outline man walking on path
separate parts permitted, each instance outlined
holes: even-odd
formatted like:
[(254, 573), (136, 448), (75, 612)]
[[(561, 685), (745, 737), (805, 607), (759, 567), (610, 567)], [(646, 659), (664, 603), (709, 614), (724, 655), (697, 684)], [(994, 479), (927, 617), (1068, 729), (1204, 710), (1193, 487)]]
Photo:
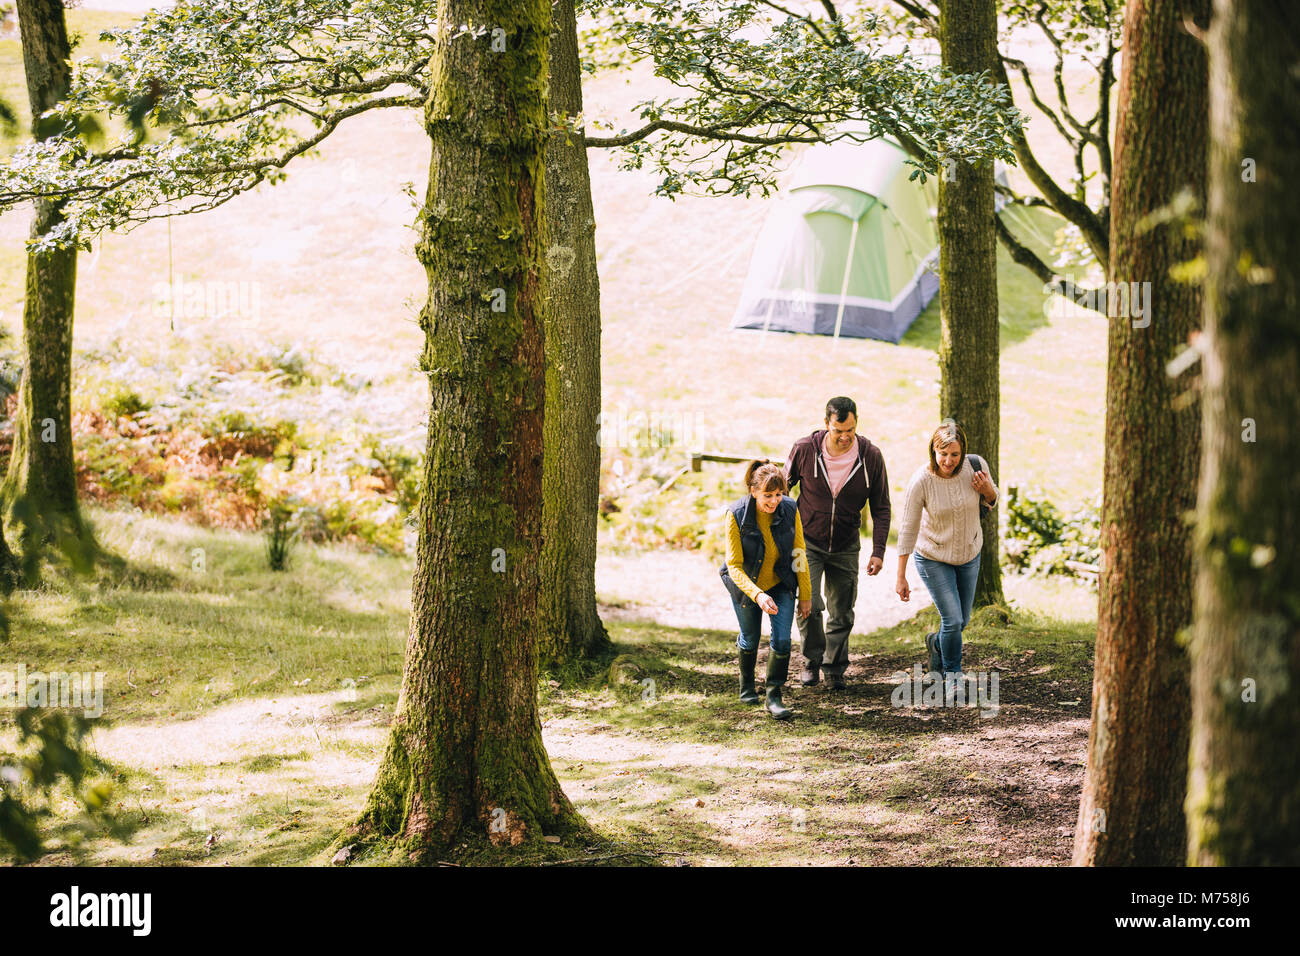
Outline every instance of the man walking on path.
[[(861, 511), (870, 502), (873, 546), (866, 573), (875, 576), (882, 567), (891, 516), (887, 474), (881, 451), (867, 439), (856, 434), (857, 408), (852, 398), (834, 397), (826, 405), (825, 427), (795, 442), (788, 456), (785, 470), (792, 494), (798, 484), (798, 510), (803, 527), (812, 589), (812, 614), (798, 622), (805, 665), (799, 679), (804, 686), (816, 685), (824, 668), (828, 686), (836, 690), (845, 688), (843, 676), (848, 663), (848, 640), (853, 624), (859, 572)], [(829, 615), (823, 627), (823, 610)]]

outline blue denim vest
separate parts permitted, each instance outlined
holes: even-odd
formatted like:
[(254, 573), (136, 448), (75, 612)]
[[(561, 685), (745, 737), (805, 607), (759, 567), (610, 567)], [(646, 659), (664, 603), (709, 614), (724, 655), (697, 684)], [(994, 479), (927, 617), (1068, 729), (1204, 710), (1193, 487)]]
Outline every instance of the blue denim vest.
[[(772, 515), (769, 529), (778, 552), (775, 569), (778, 579), (788, 587), (792, 594), (798, 595), (798, 579), (793, 564), (797, 502), (786, 494)], [(731, 504), (728, 510), (740, 528), (744, 571), (751, 579), (756, 581), (765, 557), (765, 543), (757, 522), (757, 504), (753, 496), (746, 496)], [(748, 597), (731, 579), (725, 561), (719, 572), (730, 594), (743, 605), (752, 603)]]

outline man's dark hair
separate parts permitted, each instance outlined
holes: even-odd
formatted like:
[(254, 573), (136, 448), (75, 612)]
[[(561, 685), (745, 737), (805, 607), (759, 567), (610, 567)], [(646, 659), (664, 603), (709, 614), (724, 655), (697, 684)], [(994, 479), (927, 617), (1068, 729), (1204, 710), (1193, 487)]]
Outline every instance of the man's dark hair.
[(844, 422), (849, 414), (853, 414), (856, 420), (857, 410), (855, 402), (850, 398), (842, 396), (831, 398), (827, 403), (825, 419), (830, 420), (833, 416), (837, 422)]

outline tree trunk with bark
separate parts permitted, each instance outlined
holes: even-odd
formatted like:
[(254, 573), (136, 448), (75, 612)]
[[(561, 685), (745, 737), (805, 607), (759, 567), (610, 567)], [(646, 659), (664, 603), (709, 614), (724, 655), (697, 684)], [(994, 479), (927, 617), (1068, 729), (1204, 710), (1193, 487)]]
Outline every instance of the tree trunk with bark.
[(1144, 225), (1143, 220), (1188, 189), (1202, 209), (1205, 195), (1208, 80), (1205, 49), (1183, 26), (1185, 14), (1203, 25), (1208, 21), (1208, 0), (1130, 0), (1125, 13), (1123, 68), (1119, 92), (1112, 199), (1110, 279), (1116, 284), (1109, 320), (1106, 427), (1098, 623), (1088, 760), (1074, 849), (1075, 865), (1180, 865), (1185, 859), (1184, 799), (1189, 726), (1188, 665), (1178, 634), (1191, 623), (1191, 535), (1187, 517), (1194, 508), (1200, 439), (1199, 412), (1189, 377), (1171, 378), (1165, 369), (1199, 326), (1202, 295), (1197, 286), (1170, 278), (1170, 268), (1197, 256), (1200, 244), (1181, 226)]
[[(77, 256), (76, 247), (27, 255), (23, 327), (23, 371), (19, 391), (12, 450), (0, 497), (20, 534), (33, 545), (53, 539), (63, 544), (89, 544), (78, 506), (71, 426), (71, 368)], [(57, 104), (67, 94), (70, 78), (70, 48), (62, 0), (19, 0), (17, 5), (24, 64), (36, 140), (53, 132), (38, 120), (41, 113)], [(34, 239), (62, 221), (62, 202), (37, 201), (31, 234)]]
[[(986, 459), (994, 480), (999, 482), (1000, 400), (1000, 350), (994, 216), (994, 176), (991, 162), (978, 168), (960, 161), (948, 165), (940, 176), (937, 213), (940, 250), (941, 345), (938, 353), (941, 376), (940, 415), (953, 418), (963, 425), (971, 451)], [(943, 66), (960, 73), (976, 73), (997, 68), (997, 21), (994, 0), (946, 0), (940, 18), (940, 43)], [(982, 518), (983, 546), (975, 598), (976, 607), (1002, 602), (998, 506)]]
[[(594, 579), (596, 555), (600, 457), (596, 419), (601, 409), (599, 284), (594, 236), (595, 226), (587, 152), (581, 133), (553, 133), (546, 146), (546, 217), (550, 239), (545, 258), (546, 288), (546, 414), (543, 436), (543, 542), (537, 644), (542, 667), (559, 667), (577, 660), (598, 658), (611, 644), (597, 611)], [(570, 118), (582, 113), (581, 74), (573, 0), (557, 0), (550, 54), (550, 112)]]
[(1300, 692), (1300, 474), (1295, 467), (1296, 425), (1300, 420), (1300, 280), (1295, 269), (1300, 257), (1300, 84), (1300, 39), (1295, 10), (1289, 0), (1217, 0), (1210, 34), (1211, 142), (1207, 227), (1206, 346), (1204, 350), (1204, 438), (1196, 544), (1195, 619), (1191, 644), (1193, 721), (1187, 803), (1189, 864), (1227, 866), (1300, 865)]
[(537, 707), (536, 622), (542, 513), (545, 293), (541, 262), (546, 246), (544, 207), (545, 91), (551, 18), (549, 0), (441, 0), (426, 121), (433, 152), (426, 201), (420, 212), (417, 254), (427, 270), (429, 295), (420, 320), (427, 336), (422, 366), (430, 378), (431, 396), (424, 484), (404, 677), (386, 752), (355, 834), (390, 838), (417, 860), (467, 839), (511, 846), (582, 826), (551, 769), (543, 744)]

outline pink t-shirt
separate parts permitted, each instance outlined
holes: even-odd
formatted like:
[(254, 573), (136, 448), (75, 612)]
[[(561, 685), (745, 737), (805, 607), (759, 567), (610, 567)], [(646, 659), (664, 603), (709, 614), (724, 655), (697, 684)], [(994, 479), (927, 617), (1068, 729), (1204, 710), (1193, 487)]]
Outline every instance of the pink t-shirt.
[(832, 457), (824, 441), (822, 452), (822, 456), (826, 466), (827, 476), (832, 495), (837, 495), (840, 489), (850, 474), (857, 461), (857, 447), (856, 442), (845, 452), (837, 457)]

